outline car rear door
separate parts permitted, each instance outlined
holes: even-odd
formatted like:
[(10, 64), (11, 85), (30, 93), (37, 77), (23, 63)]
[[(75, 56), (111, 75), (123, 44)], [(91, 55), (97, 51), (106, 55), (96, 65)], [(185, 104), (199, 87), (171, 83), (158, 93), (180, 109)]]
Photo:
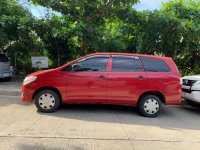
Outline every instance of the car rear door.
[(163, 57), (142, 56), (140, 56), (140, 58), (143, 64), (145, 71), (147, 74), (148, 78), (147, 82), (149, 85), (149, 91), (157, 91), (161, 93), (165, 98), (165, 104), (179, 104), (181, 100), (181, 91), (180, 78), (180, 74), (177, 69), (175, 64), (171, 58)]
[[(148, 82), (150, 86), (149, 88), (152, 90), (155, 90), (160, 91), (164, 93), (164, 92), (169, 84), (170, 79), (171, 75), (169, 66), (165, 63), (165, 61), (159, 58), (155, 58), (143, 56), (140, 57), (140, 58), (144, 66), (144, 68), (148, 76)], [(169, 88), (168, 90), (170, 90)]]
[(80, 60), (79, 61), (72, 64), (73, 65), (74, 65), (78, 64), (82, 66), (82, 70), (78, 71), (69, 71), (67, 74), (67, 89), (66, 93), (67, 97), (67, 101), (74, 102), (80, 102), (80, 103), (84, 102), (97, 103), (101, 103), (106, 101), (106, 86), (108, 73), (107, 71), (107, 67), (109, 56), (110, 55), (97, 55), (93, 56), (90, 56)]
[(107, 90), (107, 98), (109, 102), (109, 103), (130, 104), (136, 104), (138, 96), (142, 92), (145, 90), (146, 86), (146, 79), (147, 77), (140, 60), (139, 57), (135, 56), (121, 55), (112, 55), (112, 65), (110, 66), (110, 70), (108, 75)]

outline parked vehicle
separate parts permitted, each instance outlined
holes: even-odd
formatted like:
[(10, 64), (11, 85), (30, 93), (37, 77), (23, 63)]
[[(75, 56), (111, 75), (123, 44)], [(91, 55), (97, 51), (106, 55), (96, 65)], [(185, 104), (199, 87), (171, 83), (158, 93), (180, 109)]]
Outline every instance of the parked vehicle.
[(22, 85), (21, 98), (22, 101), (30, 101), (35, 100), (35, 104), (39, 111), (48, 113), (57, 110), (62, 102), (65, 103), (84, 103), (107, 104), (116, 104), (137, 106), (141, 115), (149, 117), (154, 117), (158, 115), (162, 107), (162, 103), (167, 104), (180, 104), (181, 100), (181, 93), (180, 74), (172, 58), (156, 56), (124, 53), (93, 53), (85, 56), (68, 63), (65, 65), (55, 69), (36, 72), (29, 75), (25, 78)]
[(12, 78), (13, 74), (12, 70), (11, 69), (10, 62), (7, 56), (5, 55), (7, 54), (0, 53), (0, 79), (9, 80)]
[(200, 107), (200, 75), (196, 75), (192, 76), (187, 76), (182, 78), (182, 97), (192, 106), (196, 107)]

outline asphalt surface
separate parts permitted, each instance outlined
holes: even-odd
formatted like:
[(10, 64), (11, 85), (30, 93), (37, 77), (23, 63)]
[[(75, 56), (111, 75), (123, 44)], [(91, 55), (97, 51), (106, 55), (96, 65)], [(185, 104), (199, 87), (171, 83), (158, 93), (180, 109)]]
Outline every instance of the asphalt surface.
[[(54, 113), (46, 114), (38, 112), (33, 103), (21, 103), (18, 94), (20, 90), (20, 83), (12, 82), (8, 83), (4, 82), (0, 82), (0, 91), (4, 90), (4, 92), (0, 92), (0, 149), (5, 150), (11, 150), (15, 149), (20, 150), (52, 150), (56, 149), (79, 150), (161, 150), (178, 149), (185, 150), (200, 150), (200, 109), (193, 108), (185, 104), (178, 106), (164, 106), (160, 115), (155, 118), (147, 118), (139, 116), (136, 108), (128, 106), (98, 105), (63, 105), (60, 110)], [(6, 90), (8, 91), (6, 95)]]

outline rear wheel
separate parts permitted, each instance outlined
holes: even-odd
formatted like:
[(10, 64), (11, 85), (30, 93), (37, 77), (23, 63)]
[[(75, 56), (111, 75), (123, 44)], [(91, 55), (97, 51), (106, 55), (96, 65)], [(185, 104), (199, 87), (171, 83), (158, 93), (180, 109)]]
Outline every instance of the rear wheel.
[(43, 90), (39, 92), (35, 97), (35, 104), (39, 111), (41, 112), (50, 113), (55, 111), (59, 108), (61, 103), (59, 95), (54, 91), (52, 90)]
[(138, 106), (139, 112), (142, 116), (149, 117), (155, 117), (159, 115), (162, 105), (160, 98), (158, 96), (151, 94), (150, 94), (143, 96), (140, 100)]

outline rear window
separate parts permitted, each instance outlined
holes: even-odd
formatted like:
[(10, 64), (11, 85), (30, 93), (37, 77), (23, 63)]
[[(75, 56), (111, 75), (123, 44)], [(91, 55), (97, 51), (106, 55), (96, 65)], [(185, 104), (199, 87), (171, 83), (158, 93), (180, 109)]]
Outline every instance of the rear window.
[(7, 58), (5, 54), (0, 54), (0, 62), (8, 62), (9, 61), (8, 56)]
[(170, 70), (169, 66), (161, 59), (159, 58), (154, 58), (142, 56), (140, 58), (144, 66), (144, 70), (150, 72), (169, 72)]

